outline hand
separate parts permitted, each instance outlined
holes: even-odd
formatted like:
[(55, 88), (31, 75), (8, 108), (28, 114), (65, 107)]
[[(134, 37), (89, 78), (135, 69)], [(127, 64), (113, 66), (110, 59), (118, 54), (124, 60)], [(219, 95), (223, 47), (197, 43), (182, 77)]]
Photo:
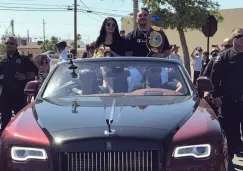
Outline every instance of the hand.
[(4, 88), (0, 87), (0, 97), (2, 93), (2, 89)]
[(18, 80), (26, 80), (27, 79), (26, 74), (21, 73), (17, 72), (16, 72), (15, 76), (17, 79)]
[(217, 97), (213, 99), (213, 102), (215, 106), (219, 108), (220, 106), (221, 108), (222, 103), (222, 99), (219, 97)]
[(110, 47), (105, 47), (104, 50), (105, 52), (110, 51), (111, 51)]
[(27, 79), (30, 79), (35, 78), (35, 73), (33, 72), (28, 72), (27, 75)]

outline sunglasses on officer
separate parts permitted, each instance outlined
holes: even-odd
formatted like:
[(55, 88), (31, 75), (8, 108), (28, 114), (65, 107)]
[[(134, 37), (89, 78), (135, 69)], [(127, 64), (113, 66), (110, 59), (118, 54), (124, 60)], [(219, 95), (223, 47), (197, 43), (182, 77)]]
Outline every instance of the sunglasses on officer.
[(5, 45), (15, 45), (15, 43), (11, 42), (6, 42)]

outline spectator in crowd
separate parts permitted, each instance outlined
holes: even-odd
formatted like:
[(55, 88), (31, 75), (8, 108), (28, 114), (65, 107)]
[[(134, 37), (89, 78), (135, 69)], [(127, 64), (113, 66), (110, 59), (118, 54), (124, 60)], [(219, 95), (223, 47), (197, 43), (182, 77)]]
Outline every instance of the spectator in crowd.
[(202, 64), (201, 71), (200, 75), (203, 75), (204, 71), (210, 60), (209, 57), (209, 52), (205, 51), (203, 54), (203, 59)]
[[(203, 55), (203, 51), (201, 47), (196, 47), (198, 48), (195, 48), (191, 55), (191, 56), (194, 61), (194, 73), (193, 84), (196, 85), (197, 78), (198, 78), (201, 72), (202, 67)], [(199, 52), (197, 54), (193, 54), (197, 51)]]
[(171, 59), (177, 60), (181, 62), (182, 63), (181, 57), (180, 56), (178, 52), (180, 47), (176, 45), (172, 45), (171, 48), (172, 46), (171, 51), (171, 53), (168, 58)]
[(50, 67), (48, 58), (45, 56), (44, 55), (41, 59), (41, 62), (39, 68), (39, 79), (41, 83), (42, 85), (44, 81), (48, 75), (50, 71)]
[(97, 42), (94, 41), (90, 43), (91, 44), (86, 45), (86, 51), (83, 53), (82, 58), (89, 58), (93, 57), (94, 53), (95, 43)]
[(74, 59), (76, 59), (77, 53), (77, 52), (75, 48), (70, 48), (69, 53), (71, 53), (72, 54)]
[(224, 39), (224, 44), (222, 44), (222, 51), (226, 50), (232, 47), (233, 45), (232, 39), (228, 38)]

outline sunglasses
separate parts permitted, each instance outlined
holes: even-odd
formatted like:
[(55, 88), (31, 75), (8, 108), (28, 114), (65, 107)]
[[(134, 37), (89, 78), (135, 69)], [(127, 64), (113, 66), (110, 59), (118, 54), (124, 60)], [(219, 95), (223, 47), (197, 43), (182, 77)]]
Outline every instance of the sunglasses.
[(149, 15), (147, 14), (139, 14), (138, 16), (139, 18), (143, 17), (147, 17)]
[(6, 42), (5, 45), (14, 45), (16, 43), (10, 42)]
[(243, 38), (243, 35), (241, 34), (234, 36), (234, 38), (239, 39)]
[(111, 25), (113, 28), (117, 25), (115, 23), (106, 23), (106, 26), (110, 27)]

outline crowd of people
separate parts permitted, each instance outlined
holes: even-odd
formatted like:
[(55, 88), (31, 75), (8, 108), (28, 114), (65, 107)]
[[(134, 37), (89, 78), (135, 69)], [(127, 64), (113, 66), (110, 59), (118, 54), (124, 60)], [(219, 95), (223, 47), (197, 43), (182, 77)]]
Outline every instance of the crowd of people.
[[(191, 55), (194, 64), (193, 83), (196, 87), (196, 81), (199, 76), (206, 76), (212, 80), (215, 90), (205, 96), (199, 90), (199, 96), (206, 99), (212, 107), (217, 115), (221, 116), (220, 121), (228, 139), (229, 147), (229, 152), (231, 156), (243, 150), (243, 145), (241, 139), (240, 128), (240, 124), (243, 123), (243, 78), (243, 29), (239, 28), (233, 30), (230, 38), (225, 39), (224, 43), (221, 48), (214, 44), (214, 49), (210, 52), (205, 51), (200, 47), (195, 47)], [(50, 59), (44, 56), (41, 59), (38, 65), (27, 57), (19, 54), (17, 50), (17, 42), (15, 38), (11, 37), (6, 40), (6, 47), (7, 57), (0, 60), (0, 111), (2, 115), (2, 123), (1, 130), (3, 130), (11, 119), (13, 110), (15, 114), (22, 109), (27, 103), (24, 88), (28, 81), (33, 80), (37, 77), (43, 82), (50, 70)], [(138, 28), (129, 33), (125, 37), (125, 30), (119, 31), (117, 22), (112, 16), (105, 19), (101, 27), (100, 33), (96, 41), (92, 42), (86, 46), (86, 51), (83, 53), (82, 58), (95, 58), (107, 56), (112, 57), (126, 56), (147, 57), (150, 52), (146, 44), (147, 34), (151, 28), (149, 11), (145, 8), (142, 8), (137, 15)], [(176, 45), (170, 45), (166, 35), (164, 34), (164, 45), (162, 51), (158, 53), (154, 53), (152, 57), (173, 59), (182, 62), (182, 57), (177, 53), (180, 47)], [(56, 45), (59, 53), (59, 62), (67, 61), (69, 57), (65, 42), (60, 42)], [(71, 48), (70, 52), (75, 59), (78, 53)], [(241, 128), (243, 130), (243, 125)]]

